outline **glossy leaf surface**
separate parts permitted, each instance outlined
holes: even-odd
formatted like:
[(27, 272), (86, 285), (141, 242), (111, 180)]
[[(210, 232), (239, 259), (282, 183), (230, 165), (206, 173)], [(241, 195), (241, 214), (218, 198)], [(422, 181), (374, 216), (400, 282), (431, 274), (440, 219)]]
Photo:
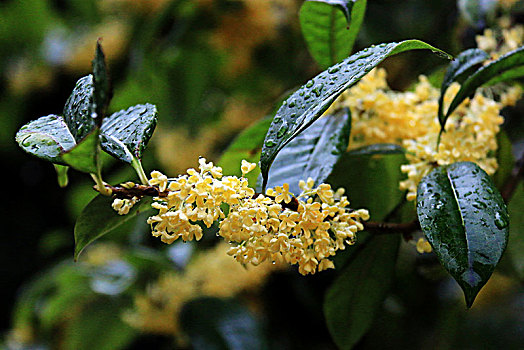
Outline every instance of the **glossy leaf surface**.
[(405, 51), (419, 49), (428, 49), (447, 57), (445, 53), (421, 41), (415, 40), (408, 40), (397, 43), (386, 43), (364, 49), (316, 76), (291, 95), (280, 107), (275, 116), (265, 139), (261, 156), (260, 165), (265, 187), (270, 166), (281, 149), (322, 115), (338, 96), (345, 90), (355, 84), (370, 71), (388, 57)]
[(324, 312), (328, 328), (335, 342), (340, 349), (351, 349), (369, 329), (391, 286), (394, 278), (395, 266), (400, 239), (400, 235), (385, 235), (378, 237), (373, 237), (352, 256), (350, 261), (327, 291), (324, 303)]
[(188, 302), (183, 308), (180, 315), (180, 320), (182, 327), (189, 338), (192, 346), (195, 350), (214, 349), (266, 349), (261, 327), (249, 310), (234, 300), (228, 300), (213, 298), (201, 298)]
[(300, 10), (300, 22), (303, 35), (308, 45), (308, 48), (311, 54), (322, 68), (326, 68), (340, 61), (348, 56), (351, 52), (362, 22), (366, 6), (366, 0), (310, 0), (304, 2)]
[(499, 261), (507, 245), (509, 217), (507, 209), (500, 194), (489, 176), (476, 164), (469, 162), (461, 162), (437, 168), (421, 180), (417, 192), (417, 212), (421, 227), (423, 232), (433, 248), (440, 262), (459, 284), (464, 292), (467, 306), (471, 307), (476, 296), (480, 290), (488, 280)]
[(16, 134), (16, 141), (23, 150), (32, 155), (51, 162), (61, 164), (65, 164), (61, 157), (62, 153), (73, 148), (76, 144), (75, 140), (68, 128), (66, 123), (62, 117), (55, 115), (50, 115), (42, 117), (23, 126)]
[(351, 118), (349, 109), (345, 109), (332, 116), (326, 116), (318, 120), (283, 148), (276, 158), (269, 173), (268, 187), (282, 186), (285, 182), (289, 184), (290, 192), (298, 195), (301, 191), (298, 185), (300, 180), (306, 181), (310, 176), (315, 181), (316, 186), (325, 181), (330, 174), (334, 166), (348, 147), (351, 125)]
[(114, 113), (109, 117), (103, 120), (101, 131), (101, 143), (102, 149), (114, 157), (127, 163), (131, 163), (134, 158), (141, 159), (142, 154), (150, 139), (156, 126), (157, 120), (157, 111), (155, 106), (150, 104), (137, 105), (121, 111)]
[(439, 108), (438, 115), (442, 126), (444, 121), (443, 102), (445, 93), (451, 84), (456, 81), (460, 83), (480, 64), (491, 57), (484, 51), (476, 48), (466, 50), (461, 53), (450, 63), (448, 68), (446, 71), (441, 87), (439, 102)]
[(524, 67), (524, 47), (521, 47), (504, 55), (498, 59), (484, 66), (479, 69), (465, 80), (457, 94), (452, 101), (444, 117), (440, 121), (443, 128), (446, 121), (449, 116), (463, 101), (474, 93), (477, 88), (485, 84), (492, 84), (497, 82), (501, 82), (507, 79), (514, 79), (519, 77), (518, 73), (524, 75), (523, 65)]
[(76, 222), (74, 230), (75, 242), (75, 251), (74, 256), (76, 261), (85, 247), (97, 239), (110, 232), (114, 229), (128, 221), (133, 219), (139, 214), (151, 209), (150, 204), (151, 199), (144, 198), (132, 208), (127, 215), (119, 215), (111, 206), (113, 200), (112, 197), (98, 195), (85, 207)]
[(69, 129), (78, 143), (80, 141), (93, 130), (96, 124), (93, 114), (95, 111), (93, 105), (94, 100), (93, 95), (94, 91), (93, 80), (93, 75), (88, 75), (78, 80), (72, 92), (64, 106), (63, 113), (64, 119)]
[(112, 96), (112, 93), (104, 54), (99, 40), (97, 42), (95, 56), (92, 62), (93, 72), (93, 85), (94, 89), (93, 94), (93, 110), (97, 119), (97, 124), (100, 126), (104, 117)]

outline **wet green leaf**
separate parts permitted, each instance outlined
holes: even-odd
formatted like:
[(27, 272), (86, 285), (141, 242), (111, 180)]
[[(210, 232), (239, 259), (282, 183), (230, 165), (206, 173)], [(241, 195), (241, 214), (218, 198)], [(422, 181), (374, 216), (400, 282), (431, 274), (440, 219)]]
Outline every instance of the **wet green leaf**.
[(59, 164), (65, 164), (61, 157), (62, 153), (71, 149), (76, 145), (75, 139), (69, 130), (66, 123), (62, 117), (55, 115), (50, 115), (42, 117), (23, 126), (16, 134), (16, 141), (23, 150), (32, 155), (51, 162)]
[(524, 47), (521, 47), (504, 55), (498, 59), (480, 68), (465, 80), (457, 94), (453, 99), (444, 117), (440, 121), (443, 128), (448, 118), (451, 114), (463, 101), (474, 93), (478, 87), (486, 84), (488, 85), (504, 81), (509, 79), (513, 79), (524, 76)]
[(347, 152), (349, 155), (354, 156), (377, 155), (378, 154), (405, 154), (405, 150), (402, 146), (395, 144), (390, 144), (384, 143), (382, 144), (374, 144), (353, 149)]
[(112, 197), (98, 195), (85, 207), (76, 222), (74, 230), (75, 242), (75, 250), (74, 257), (76, 261), (85, 247), (97, 239), (103, 236), (128, 221), (133, 219), (139, 214), (152, 209), (150, 208), (151, 198), (144, 198), (132, 208), (127, 215), (119, 215), (111, 206), (113, 200)]
[(476, 296), (480, 290), (488, 280), (499, 261), (507, 245), (509, 217), (507, 209), (501, 196), (491, 179), (477, 164), (469, 162), (461, 162), (437, 168), (421, 180), (417, 192), (417, 212), (422, 230), (433, 248), (440, 262), (459, 284), (464, 292), (467, 306), (471, 307)]
[(95, 113), (94, 117), (97, 119), (97, 124), (100, 126), (105, 115), (107, 108), (109, 105), (112, 95), (111, 87), (104, 55), (99, 39), (96, 46), (95, 57), (92, 62), (93, 70), (93, 110)]
[(314, 181), (317, 186), (327, 179), (336, 163), (345, 152), (348, 146), (351, 127), (351, 117), (349, 109), (345, 108), (335, 115), (326, 116), (318, 120), (314, 123), (306, 130), (287, 144), (277, 156), (270, 170), (268, 184), (269, 187), (281, 186), (285, 183), (289, 184), (290, 192), (298, 195), (301, 191), (298, 185), (300, 180), (306, 181), (310, 176)]
[(64, 119), (71, 133), (77, 142), (81, 141), (86, 136), (95, 128), (96, 124), (93, 114), (95, 111), (93, 105), (93, 95), (94, 91), (93, 80), (93, 75), (88, 75), (78, 80), (64, 107), (63, 112)]
[(366, 6), (366, 0), (310, 0), (304, 2), (300, 10), (300, 22), (303, 35), (308, 45), (308, 48), (311, 54), (322, 68), (326, 68), (340, 61), (348, 56), (352, 52), (353, 45), (361, 26)]
[(228, 300), (213, 298), (200, 298), (188, 302), (183, 308), (180, 315), (180, 321), (183, 329), (189, 337), (193, 349), (197, 350), (212, 349), (265, 349), (266, 347), (261, 326), (248, 309), (243, 306), (233, 299)]
[(395, 265), (401, 235), (386, 235), (373, 237), (356, 251), (348, 265), (340, 273), (328, 290), (324, 302), (324, 312), (328, 328), (335, 342), (340, 349), (351, 349), (362, 337), (368, 331), (388, 292), (394, 279)]
[(64, 162), (79, 171), (89, 173), (98, 173), (99, 168), (98, 155), (98, 149), (100, 141), (99, 135), (100, 129), (96, 128), (74, 147), (61, 155)]
[(157, 120), (157, 111), (155, 106), (150, 104), (137, 105), (121, 111), (114, 113), (109, 117), (104, 119), (101, 128), (101, 143), (102, 149), (114, 157), (127, 163), (132, 163), (134, 158), (141, 159), (142, 154), (150, 139), (156, 126)]
[(476, 48), (466, 50), (461, 53), (450, 63), (443, 80), (440, 93), (438, 116), (442, 126), (444, 121), (443, 102), (445, 93), (451, 84), (455, 81), (461, 83), (471, 74), (473, 70), (477, 69), (478, 65), (491, 57), (484, 51)]
[[(438, 54), (447, 57), (445, 53), (421, 41), (415, 40), (407, 40), (397, 43), (386, 43), (367, 48), (351, 56), (316, 76), (291, 95), (278, 110), (266, 136), (262, 150), (260, 165), (263, 178), (263, 188), (265, 188), (269, 169), (279, 151), (295, 137), (307, 128), (324, 113), (337, 97), (345, 90), (355, 84), (364, 76), (386, 58), (405, 51), (419, 49), (429, 49)], [(283, 135), (280, 130), (284, 127), (288, 130)]]

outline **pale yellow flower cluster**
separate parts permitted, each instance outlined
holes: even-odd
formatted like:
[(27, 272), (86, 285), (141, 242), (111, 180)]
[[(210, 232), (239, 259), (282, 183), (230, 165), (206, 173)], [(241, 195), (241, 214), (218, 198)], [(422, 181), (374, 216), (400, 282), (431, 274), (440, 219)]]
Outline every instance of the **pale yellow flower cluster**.
[[(430, 133), (412, 140), (404, 140), (403, 145), (407, 151), (407, 157), (410, 164), (401, 166), (401, 171), (408, 174), (408, 179), (400, 183), (400, 189), (408, 189), (407, 200), (415, 200), (416, 192), (418, 184), (422, 178), (438, 165), (448, 165), (456, 162), (465, 161), (475, 162), (490, 175), (494, 174), (498, 167), (495, 152), (497, 148), (496, 136), (504, 120), (500, 113), (503, 105), (478, 93), (472, 99), (464, 101), (450, 117), (446, 124), (446, 130), (442, 135), (437, 152), (437, 145), (438, 133)], [(450, 87), (451, 97), (455, 95), (458, 85)]]
[[(413, 91), (403, 92), (391, 91), (387, 85), (385, 70), (377, 69), (366, 76), (355, 86), (342, 94), (327, 113), (345, 107), (351, 108), (353, 122), (350, 149), (377, 143), (392, 143), (402, 145), (407, 151), (408, 165), (403, 165), (401, 169), (409, 178), (400, 183), (400, 189), (408, 190), (407, 200), (415, 200), (418, 183), (437, 165), (446, 165), (460, 161), (471, 161), (476, 163), (489, 174), (493, 174), (498, 166), (494, 154), (497, 148), (496, 136), (503, 121), (499, 111), (505, 106), (514, 103), (520, 98), (523, 91), (519, 88), (508, 88), (500, 97), (501, 103), (477, 93), (470, 99), (466, 99), (451, 115), (446, 124), (446, 132), (442, 133), (440, 145), (437, 152), (437, 143), (440, 125), (437, 119), (439, 90), (431, 85), (425, 76), (421, 76)], [(461, 87), (455, 83), (448, 88), (443, 103), (448, 105)]]
[[(335, 193), (328, 184), (322, 184), (315, 188), (312, 178), (299, 183), (303, 191), (297, 199), (290, 193), (288, 184), (268, 189), (265, 195), (255, 193), (244, 176), (255, 168), (255, 164), (243, 160), (241, 165), (242, 177), (230, 176), (222, 176), (222, 169), (200, 157), (199, 171), (190, 168), (186, 174), (172, 179), (157, 171), (152, 171), (149, 183), (158, 187), (160, 195), (154, 198), (152, 207), (159, 210), (158, 214), (150, 217), (147, 221), (151, 226), (153, 236), (158, 237), (165, 243), (171, 243), (180, 238), (185, 241), (202, 239), (202, 228), (196, 223), (201, 222), (209, 227), (216, 221), (220, 221), (218, 234), (229, 241), (233, 246), (228, 253), (241, 263), (257, 265), (267, 260), (298, 265), (300, 274), (309, 274), (335, 267), (330, 259), (338, 249), (345, 249), (345, 244), (354, 244), (356, 232), (364, 229), (361, 221), (369, 219), (369, 213), (366, 209), (350, 210), (347, 197), (343, 196), (344, 190), (340, 189)], [(113, 208), (118, 211), (127, 210), (128, 202), (117, 199), (113, 204)], [(226, 217), (224, 205), (228, 208)]]
[(335, 102), (326, 113), (328, 114), (345, 107), (350, 108), (352, 115), (352, 128), (349, 148), (353, 149), (377, 143), (386, 143), (401, 144), (403, 140), (416, 138), (430, 132), (438, 131), (438, 126), (434, 121), (438, 108), (439, 91), (430, 85), (426, 76), (420, 76), (414, 91), (402, 92), (394, 91), (389, 88), (386, 79), (386, 71), (382, 69), (374, 69), (352, 88), (344, 92)]
[(132, 326), (148, 333), (180, 336), (181, 332), (179, 320), (179, 314), (184, 304), (193, 299), (206, 296), (225, 298), (232, 297), (244, 292), (254, 292), (263, 285), (271, 272), (282, 268), (282, 266), (268, 263), (262, 264), (256, 268), (252, 267), (244, 267), (238, 264), (226, 254), (229, 246), (225, 243), (220, 243), (214, 248), (199, 255), (189, 264), (184, 272), (180, 273), (173, 272), (165, 275), (147, 289), (145, 294), (138, 295), (135, 299), (135, 308), (124, 315), (124, 319)]
[(491, 57), (494, 60), (505, 54), (518, 48), (524, 43), (524, 26), (520, 25), (516, 25), (512, 27), (509, 26), (509, 22), (503, 19), (500, 21), (501, 27), (493, 29), (491, 28), (486, 29), (482, 35), (477, 35), (476, 37), (477, 47), (487, 52)]
[[(356, 238), (355, 233), (363, 229), (361, 221), (369, 219), (369, 212), (364, 209), (353, 211), (348, 210), (349, 203), (342, 190), (335, 194), (329, 184), (322, 184), (314, 189), (313, 179), (308, 179), (308, 183), (301, 181), (302, 194), (297, 198), (308, 197), (306, 201), (294, 200), (287, 184), (267, 190), (267, 196), (262, 195), (247, 199), (231, 207), (229, 215), (220, 225), (220, 235), (228, 240), (238, 244), (230, 249), (228, 253), (241, 263), (257, 265), (267, 260), (298, 265), (300, 274), (306, 275), (335, 267), (329, 258), (335, 254), (338, 249), (345, 249), (346, 244), (353, 244)], [(312, 199), (318, 197), (318, 202)]]

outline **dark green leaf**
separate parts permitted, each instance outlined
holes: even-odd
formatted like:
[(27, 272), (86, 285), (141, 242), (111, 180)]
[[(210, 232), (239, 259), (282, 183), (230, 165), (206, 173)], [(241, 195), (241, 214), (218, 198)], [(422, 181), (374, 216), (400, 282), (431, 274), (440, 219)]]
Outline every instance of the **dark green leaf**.
[(447, 57), (445, 53), (421, 41), (415, 40), (408, 40), (398, 43), (385, 43), (365, 49), (351, 56), (318, 75), (299, 89), (286, 100), (277, 112), (266, 136), (261, 155), (260, 165), (263, 178), (263, 189), (265, 187), (270, 166), (278, 153), (283, 147), (320, 117), (340, 94), (345, 90), (355, 84), (365, 75), (386, 58), (405, 51), (419, 49), (428, 49)]
[(119, 215), (111, 206), (113, 199), (107, 196), (98, 195), (83, 210), (76, 222), (74, 231), (75, 239), (75, 252), (74, 257), (76, 261), (84, 248), (91, 243), (126, 222), (133, 219), (139, 214), (151, 209), (150, 205), (150, 199), (144, 198), (132, 208), (127, 215)]
[(23, 126), (16, 134), (16, 141), (23, 150), (42, 159), (59, 164), (65, 164), (60, 155), (64, 152), (73, 148), (76, 144), (75, 140), (62, 117), (54, 115), (50, 115), (42, 117)]
[(503, 129), (497, 135), (497, 147), (496, 156), (498, 167), (496, 172), (493, 176), (493, 180), (498, 189), (502, 189), (502, 188), (506, 181), (512, 173), (515, 163), (515, 159), (512, 152), (512, 145), (510, 140), (507, 134)]
[(62, 154), (61, 158), (67, 164), (79, 171), (89, 173), (98, 173), (99, 168), (98, 159), (98, 149), (100, 141), (99, 135), (100, 131), (97, 127), (73, 148)]
[(443, 80), (441, 87), (439, 102), (439, 108), (438, 112), (439, 120), (442, 124), (444, 120), (443, 107), (443, 102), (445, 93), (451, 84), (456, 81), (461, 83), (466, 78), (468, 77), (476, 67), (490, 57), (485, 51), (475, 48), (466, 50), (461, 53), (450, 63)]
[(400, 170), (400, 166), (406, 162), (404, 154), (353, 155), (349, 153), (345, 153), (337, 163), (327, 181), (333, 188), (344, 187), (347, 191), (347, 195), (351, 203), (351, 208), (367, 208), (370, 212), (371, 220), (376, 221), (382, 221), (402, 200), (405, 194), (399, 188), (399, 182), (406, 177)]
[(92, 61), (93, 71), (93, 84), (94, 88), (93, 97), (93, 109), (95, 113), (95, 117), (97, 120), (97, 124), (100, 126), (104, 117), (112, 96), (111, 88), (105, 60), (105, 56), (99, 41), (97, 41), (96, 51), (94, 60)]
[[(271, 118), (263, 118), (255, 123), (251, 126), (240, 133), (230, 145), (221, 157), (218, 163), (223, 169), (223, 173), (229, 175), (241, 176), (242, 175), (240, 167), (243, 159), (252, 162), (257, 162), (259, 158), (265, 135), (271, 123)], [(255, 185), (259, 171), (258, 166), (256, 169), (246, 175), (251, 186)]]
[(306, 181), (310, 176), (314, 181), (317, 186), (326, 180), (333, 168), (348, 146), (351, 127), (351, 117), (349, 109), (345, 108), (335, 115), (331, 116), (326, 116), (316, 121), (312, 126), (295, 138), (283, 148), (276, 158), (269, 173), (268, 187), (280, 186), (285, 183), (289, 184), (290, 192), (298, 195), (301, 191), (298, 185), (300, 180)]
[(513, 195), (508, 205), (509, 214), (511, 219), (510, 232), (510, 238), (508, 246), (508, 252), (514, 267), (521, 280), (524, 280), (524, 215), (522, 215), (522, 208), (524, 208), (524, 183), (520, 182), (513, 194)]
[(519, 77), (514, 74), (516, 72), (524, 74), (524, 70), (522, 68), (524, 65), (524, 46), (517, 49), (504, 55), (498, 59), (480, 68), (467, 79), (462, 85), (457, 94), (452, 101), (444, 117), (440, 121), (443, 128), (448, 118), (455, 109), (467, 98), (475, 92), (477, 88), (487, 83), (500, 82), (500, 76), (515, 78)]
[(82, 308), (79, 315), (71, 320), (63, 329), (63, 340), (61, 349), (68, 350), (113, 350), (126, 349), (137, 335), (137, 331), (122, 320), (122, 310), (130, 306), (120, 300), (114, 299), (103, 298), (92, 302)]
[(253, 349), (265, 349), (265, 340), (259, 323), (247, 309), (234, 300), (226, 300), (214, 298), (200, 298), (189, 302), (183, 308), (180, 315), (180, 322), (185, 332), (189, 337), (192, 346), (195, 350), (228, 349), (232, 350)]
[(81, 141), (86, 136), (95, 128), (96, 124), (93, 115), (95, 111), (93, 107), (93, 95), (94, 91), (92, 74), (78, 80), (64, 107), (63, 113), (65, 121), (71, 133), (77, 142)]
[(327, 291), (324, 303), (324, 312), (328, 328), (336, 344), (342, 349), (351, 349), (369, 329), (387, 294), (394, 279), (395, 265), (401, 235), (386, 235), (379, 237), (373, 237), (354, 254), (350, 263), (343, 269), (338, 277)]
[(458, 0), (458, 7), (459, 11), (462, 16), (469, 24), (477, 29), (481, 29), (485, 28), (490, 20), (493, 19), (497, 8), (498, 0)]
[(68, 177), (67, 173), (69, 168), (68, 166), (63, 166), (58, 164), (54, 164), (54, 167), (57, 175), (57, 179), (59, 186), (63, 188), (67, 187), (68, 183)]
[(308, 48), (311, 54), (322, 68), (326, 68), (342, 60), (350, 54), (355, 40), (360, 28), (363, 18), (366, 6), (366, 0), (310, 0), (304, 2), (300, 10), (300, 22), (303, 35), (308, 45)]
[(461, 162), (437, 168), (421, 180), (417, 192), (417, 212), (422, 230), (433, 248), (440, 262), (459, 284), (464, 292), (467, 306), (470, 307), (479, 291), (488, 280), (499, 261), (506, 247), (509, 232), (508, 228), (509, 218), (506, 206), (500, 194), (489, 176), (475, 163), (467, 162)]
[(347, 152), (349, 155), (354, 156), (377, 155), (375, 154), (405, 154), (405, 150), (402, 146), (395, 144), (389, 144), (383, 143), (385, 144), (374, 144), (353, 149)]
[(142, 153), (147, 145), (152, 135), (156, 125), (157, 119), (157, 111), (155, 106), (150, 104), (137, 105), (121, 111), (114, 113), (109, 117), (104, 119), (101, 128), (101, 143), (102, 149), (116, 158), (127, 163), (132, 163), (134, 158), (141, 159)]

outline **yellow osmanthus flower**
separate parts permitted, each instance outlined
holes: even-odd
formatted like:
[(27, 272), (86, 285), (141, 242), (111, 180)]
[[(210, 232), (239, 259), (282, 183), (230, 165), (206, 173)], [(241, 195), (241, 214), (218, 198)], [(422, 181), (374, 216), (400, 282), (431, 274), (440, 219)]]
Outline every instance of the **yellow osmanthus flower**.
[(514, 50), (523, 45), (524, 41), (524, 26), (518, 25), (506, 27), (509, 24), (506, 18), (501, 18), (501, 28), (487, 28), (482, 35), (477, 35), (476, 40), (478, 48), (484, 50), (490, 55), (492, 60), (495, 60), (501, 56)]
[(423, 238), (419, 238), (416, 244), (416, 248), (419, 253), (421, 254), (426, 253), (430, 253), (432, 252), (432, 248), (430, 244), (427, 240)]
[[(437, 118), (439, 90), (431, 85), (426, 77), (421, 76), (413, 91), (403, 92), (392, 91), (387, 85), (385, 70), (376, 69), (363, 78), (359, 83), (340, 96), (326, 113), (331, 113), (341, 108), (347, 107), (351, 109), (353, 121), (352, 133), (349, 148), (352, 149), (378, 143), (390, 143), (402, 145), (406, 150), (406, 154), (409, 164), (402, 166), (401, 170), (408, 175), (408, 179), (400, 183), (400, 188), (408, 190), (407, 199), (413, 201), (416, 197), (416, 191), (419, 181), (438, 165), (446, 165), (460, 161), (471, 161), (476, 163), (489, 174), (493, 174), (498, 166), (494, 153), (497, 149), (496, 135), (503, 120), (499, 111), (505, 106), (515, 104), (522, 94), (522, 89), (518, 87), (501, 88), (500, 103), (477, 92), (471, 99), (466, 99), (451, 115), (446, 125), (446, 132), (442, 133), (440, 145), (437, 152), (437, 143), (440, 126)], [(460, 87), (456, 82), (448, 88), (443, 103), (448, 106)]]
[(148, 333), (181, 336), (181, 331), (178, 316), (184, 304), (193, 299), (205, 296), (211, 296), (223, 298), (232, 297), (243, 292), (254, 292), (263, 285), (271, 272), (282, 268), (282, 265), (275, 265), (268, 263), (263, 264), (257, 268), (241, 266), (227, 255), (228, 245), (223, 242), (212, 249), (202, 253), (189, 263), (186, 270), (181, 273), (169, 273), (163, 276), (147, 289), (146, 293), (136, 297), (134, 309), (129, 311), (124, 315), (124, 319), (132, 326)]
[[(150, 217), (147, 221), (151, 226), (153, 236), (160, 237), (163, 242), (171, 243), (180, 238), (185, 241), (202, 239), (202, 228), (196, 223), (201, 222), (209, 227), (216, 221), (220, 221), (218, 234), (233, 244), (228, 253), (241, 263), (257, 265), (267, 260), (274, 262), (285, 262), (298, 265), (300, 274), (308, 274), (334, 267), (333, 263), (325, 260), (334, 255), (337, 250), (344, 249), (346, 244), (354, 244), (356, 232), (364, 229), (361, 221), (369, 219), (368, 211), (364, 209), (350, 211), (348, 198), (343, 195), (344, 190), (339, 190), (335, 193), (328, 184), (322, 184), (313, 189), (314, 183), (312, 179), (300, 183), (304, 190), (296, 199), (289, 191), (288, 183), (267, 190), (267, 194), (255, 194), (245, 177), (223, 176), (222, 169), (200, 157), (199, 170), (189, 169), (186, 174), (171, 179), (156, 170), (151, 173), (150, 184), (157, 186), (163, 195), (154, 198), (152, 207), (158, 210), (157, 214)], [(244, 176), (257, 166), (244, 160), (240, 167)], [(115, 200), (113, 206), (117, 211), (123, 208), (122, 200)], [(229, 208), (227, 217), (223, 210), (225, 204)]]

